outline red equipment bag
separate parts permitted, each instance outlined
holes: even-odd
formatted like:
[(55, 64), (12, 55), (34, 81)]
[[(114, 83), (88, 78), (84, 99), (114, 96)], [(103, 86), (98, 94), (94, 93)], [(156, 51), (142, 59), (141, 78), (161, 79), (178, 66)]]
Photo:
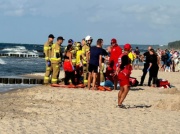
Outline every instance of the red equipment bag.
[(170, 88), (170, 84), (168, 80), (160, 79), (158, 79), (157, 82), (157, 87)]

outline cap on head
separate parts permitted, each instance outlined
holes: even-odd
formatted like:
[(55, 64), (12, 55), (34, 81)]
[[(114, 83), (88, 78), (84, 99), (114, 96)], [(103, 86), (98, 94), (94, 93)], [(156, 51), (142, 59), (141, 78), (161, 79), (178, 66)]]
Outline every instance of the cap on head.
[(54, 39), (55, 38), (53, 34), (51, 34), (47, 37), (49, 38), (53, 38)]
[(111, 40), (111, 44), (117, 44), (117, 40), (114, 38), (112, 39)]
[(60, 36), (56, 39), (59, 40), (66, 40), (61, 36)]
[(127, 43), (127, 44), (124, 45), (124, 50), (126, 51), (130, 51), (131, 49), (131, 45)]
[(74, 42), (71, 38), (70, 40), (69, 38), (68, 43), (72, 43), (73, 45)]

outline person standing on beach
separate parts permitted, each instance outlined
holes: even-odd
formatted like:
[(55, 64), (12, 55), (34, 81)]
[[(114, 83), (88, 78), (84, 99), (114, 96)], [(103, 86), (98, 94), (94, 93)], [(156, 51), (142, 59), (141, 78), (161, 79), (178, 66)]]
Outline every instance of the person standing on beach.
[(61, 61), (62, 57), (61, 50), (61, 44), (62, 44), (64, 40), (65, 39), (61, 36), (57, 38), (57, 42), (52, 45), (51, 60), (52, 75), (52, 79), (51, 80), (52, 86), (56, 86), (58, 83), (58, 79), (60, 71)]
[(119, 82), (120, 86), (120, 90), (118, 94), (118, 107), (121, 108), (126, 108), (125, 105), (122, 104), (127, 95), (128, 94), (130, 85), (129, 80), (132, 69), (131, 60), (128, 55), (131, 50), (131, 45), (129, 44), (125, 44), (124, 47), (124, 53), (122, 54), (121, 55), (118, 59), (118, 64), (116, 70), (116, 74), (118, 77)]
[[(113, 69), (115, 73), (116, 67), (117, 62), (118, 64), (118, 59), (119, 57), (122, 53), (122, 49), (119, 45), (118, 47), (117, 41), (114, 37), (111, 41), (111, 47), (112, 45), (111, 50), (111, 54), (109, 60), (109, 67)], [(117, 86), (118, 80), (116, 74), (114, 77), (114, 89), (117, 90)]]
[[(149, 66), (147, 70), (148, 72), (149, 70), (149, 75), (148, 86), (155, 87), (156, 87), (156, 85), (158, 77), (158, 73), (160, 61), (160, 57), (158, 55), (155, 51), (154, 49), (150, 49), (149, 54), (150, 52), (150, 61)], [(152, 84), (151, 86), (151, 82), (153, 80)]]
[(98, 66), (100, 71), (101, 70), (102, 58), (102, 51), (103, 39), (98, 39), (97, 41), (97, 45), (90, 48), (90, 57), (88, 71), (89, 71), (88, 82), (88, 88), (90, 91), (91, 84), (91, 80), (92, 82), (92, 88), (91, 88), (92, 90), (96, 90), (96, 81), (98, 70)]
[(135, 70), (136, 69), (136, 65), (138, 70), (139, 68), (139, 64), (140, 58), (139, 60), (140, 56), (140, 52), (138, 47), (137, 46), (134, 52), (136, 55), (136, 57), (133, 64)]
[(74, 76), (77, 76), (76, 81), (77, 85), (78, 84), (82, 83), (82, 81), (80, 81), (83, 71), (83, 57), (84, 59), (82, 52), (82, 47), (81, 42), (77, 42), (76, 45), (76, 52), (77, 50), (76, 55), (76, 67), (75, 65), (76, 71), (76, 75)]
[(141, 76), (141, 80), (139, 86), (143, 86), (144, 80), (146, 75), (148, 71), (147, 70), (149, 66), (150, 58), (150, 52), (149, 52), (151, 48), (152, 50), (152, 48), (150, 45), (148, 48), (148, 51), (144, 53), (142, 57), (140, 58), (145, 59), (144, 63), (144, 67), (142, 71), (143, 71), (143, 75)]
[(53, 42), (54, 38), (55, 38), (53, 34), (51, 34), (48, 36), (48, 40), (44, 45), (43, 50), (45, 57), (46, 65), (46, 69), (44, 79), (44, 83), (45, 85), (49, 84), (49, 79), (51, 78), (49, 78), (51, 74), (52, 70), (51, 69), (51, 49)]
[(89, 62), (88, 64), (89, 60), (89, 57), (90, 47), (92, 43), (93, 39), (92, 37), (88, 35), (88, 36), (85, 37), (87, 38), (82, 39), (82, 48), (83, 58), (84, 56), (83, 61), (83, 73), (84, 81), (83, 79), (85, 85), (86, 84), (88, 83), (87, 78), (88, 80), (88, 66)]
[(128, 54), (128, 56), (131, 60), (131, 63), (132, 65), (136, 57), (136, 55), (132, 49), (132, 47)]

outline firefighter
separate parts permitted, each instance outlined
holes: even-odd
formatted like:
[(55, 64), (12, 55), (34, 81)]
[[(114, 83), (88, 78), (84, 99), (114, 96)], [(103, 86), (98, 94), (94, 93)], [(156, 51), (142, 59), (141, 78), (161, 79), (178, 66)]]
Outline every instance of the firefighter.
[(78, 78), (75, 79), (77, 84), (83, 83), (80, 81), (83, 71), (83, 56), (81, 42), (77, 42), (75, 43), (76, 45), (75, 49), (76, 47), (76, 67), (75, 65), (76, 71), (76, 75), (74, 75)]
[(52, 45), (51, 59), (52, 73), (52, 78), (51, 80), (52, 86), (56, 86), (58, 82), (58, 79), (60, 71), (61, 61), (62, 58), (61, 47), (62, 42), (63, 44), (64, 38), (60, 36), (60, 37), (57, 38), (57, 42)]
[(92, 37), (88, 35), (89, 36), (87, 36), (83, 39), (82, 40), (82, 48), (83, 58), (84, 56), (83, 61), (83, 71), (84, 75), (83, 73), (84, 80), (84, 84), (87, 85), (88, 80), (87, 82), (88, 76), (87, 77), (88, 73), (88, 65), (89, 63), (88, 62), (90, 49), (93, 39)]
[(49, 79), (51, 78), (49, 78), (51, 74), (51, 70), (52, 72), (51, 67), (51, 60), (50, 62), (51, 54), (51, 49), (53, 42), (54, 38), (55, 38), (53, 34), (50, 34), (48, 37), (48, 41), (44, 44), (44, 48), (43, 49), (45, 50), (43, 50), (45, 57), (46, 65), (46, 69), (44, 79), (44, 83), (45, 85), (49, 84)]

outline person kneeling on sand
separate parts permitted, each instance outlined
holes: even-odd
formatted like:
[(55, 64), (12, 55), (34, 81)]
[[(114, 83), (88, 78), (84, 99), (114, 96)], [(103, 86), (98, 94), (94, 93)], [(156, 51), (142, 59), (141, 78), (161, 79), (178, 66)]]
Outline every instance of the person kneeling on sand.
[(116, 74), (114, 74), (118, 76), (118, 78), (120, 86), (120, 90), (118, 94), (118, 107), (121, 108), (126, 108), (125, 105), (122, 104), (127, 95), (129, 91), (130, 83), (129, 84), (129, 79), (132, 69), (131, 61), (129, 57), (128, 58), (128, 54), (131, 49), (131, 45), (129, 44), (125, 44), (124, 47), (124, 53), (118, 58), (118, 62), (116, 70)]

